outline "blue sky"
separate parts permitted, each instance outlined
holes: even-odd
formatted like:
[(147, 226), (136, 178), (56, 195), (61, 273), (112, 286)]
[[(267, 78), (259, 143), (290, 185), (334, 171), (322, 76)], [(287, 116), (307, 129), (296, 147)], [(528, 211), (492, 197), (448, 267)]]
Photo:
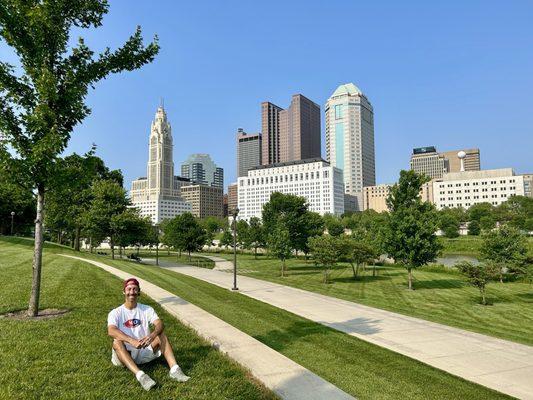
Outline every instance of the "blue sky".
[[(101, 51), (107, 46), (115, 48), (124, 42), (137, 25), (141, 25), (147, 41), (156, 33), (160, 39), (161, 51), (154, 62), (138, 71), (112, 76), (98, 84), (86, 99), (93, 112), (74, 132), (68, 151), (85, 152), (93, 142), (98, 145), (98, 154), (109, 166), (123, 171), (127, 188), (132, 179), (145, 175), (150, 124), (162, 96), (173, 128), (175, 172), (190, 153), (209, 153), (217, 164), (225, 169), (225, 185), (235, 180), (235, 132), (239, 126), (252, 133), (260, 130), (260, 102), (268, 100), (282, 107), (289, 106), (291, 94), (302, 93), (323, 107), (327, 99), (339, 84), (353, 82), (365, 93), (374, 106), (377, 183), (395, 182), (400, 169), (407, 169), (412, 148), (433, 145), (443, 151), (471, 147), (480, 147), (482, 169), (512, 167), (520, 174), (533, 171), (533, 1), (456, 1), (438, 2), (416, 1), (270, 1), (266, 2), (224, 1), (120, 1), (114, 0), (101, 28), (82, 33), (91, 47)], [(13, 59), (3, 43), (0, 47), (0, 60)]]

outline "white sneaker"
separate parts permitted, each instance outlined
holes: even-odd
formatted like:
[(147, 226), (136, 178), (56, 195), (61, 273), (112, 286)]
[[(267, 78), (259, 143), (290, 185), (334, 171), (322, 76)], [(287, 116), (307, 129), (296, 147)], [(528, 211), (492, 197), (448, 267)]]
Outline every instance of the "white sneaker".
[(155, 387), (156, 382), (152, 379), (145, 373), (144, 373), (139, 377), (137, 378), (144, 390), (149, 391), (154, 385)]
[(185, 382), (189, 380), (191, 378), (190, 377), (184, 374), (180, 368), (181, 367), (177, 367), (174, 372), (170, 371), (169, 373), (170, 377), (175, 380), (179, 382)]

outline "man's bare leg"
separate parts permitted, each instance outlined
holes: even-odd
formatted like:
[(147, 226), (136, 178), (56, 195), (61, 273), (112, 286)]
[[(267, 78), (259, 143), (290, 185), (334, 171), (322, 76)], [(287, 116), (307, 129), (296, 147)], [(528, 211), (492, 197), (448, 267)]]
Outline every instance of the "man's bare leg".
[(151, 344), (153, 351), (155, 352), (160, 349), (166, 360), (170, 368), (177, 364), (171, 345), (168, 339), (164, 333), (161, 333)]
[(126, 349), (124, 342), (116, 339), (113, 339), (113, 347), (119, 359), (133, 374), (137, 374), (140, 370), (132, 358), (130, 354)]

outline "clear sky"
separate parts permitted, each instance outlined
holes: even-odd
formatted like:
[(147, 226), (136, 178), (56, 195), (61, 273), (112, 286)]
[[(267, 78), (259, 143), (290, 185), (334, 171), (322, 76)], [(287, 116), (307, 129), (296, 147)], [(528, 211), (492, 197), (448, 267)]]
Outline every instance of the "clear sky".
[[(412, 148), (433, 145), (442, 151), (474, 147), (480, 147), (482, 169), (512, 167), (519, 173), (533, 173), (533, 1), (336, 1), (170, 1), (113, 0), (102, 28), (83, 34), (94, 49), (114, 48), (124, 42), (138, 24), (142, 26), (146, 40), (158, 34), (161, 50), (155, 61), (138, 71), (113, 76), (98, 84), (87, 100), (93, 112), (74, 132), (68, 152), (85, 152), (93, 142), (98, 145), (98, 154), (112, 168), (121, 168), (128, 188), (131, 180), (146, 173), (150, 124), (162, 96), (173, 128), (175, 172), (179, 174), (180, 163), (192, 152), (209, 153), (217, 164), (225, 169), (225, 186), (236, 179), (235, 132), (239, 126), (250, 132), (260, 131), (260, 102), (269, 100), (282, 107), (288, 107), (292, 93), (302, 93), (322, 107), (339, 84), (353, 82), (362, 90), (373, 104), (375, 117), (376, 174), (378, 183), (395, 182), (400, 169), (407, 169)], [(4, 45), (0, 45), (0, 60), (12, 58)], [(323, 128), (322, 150), (325, 157)]]

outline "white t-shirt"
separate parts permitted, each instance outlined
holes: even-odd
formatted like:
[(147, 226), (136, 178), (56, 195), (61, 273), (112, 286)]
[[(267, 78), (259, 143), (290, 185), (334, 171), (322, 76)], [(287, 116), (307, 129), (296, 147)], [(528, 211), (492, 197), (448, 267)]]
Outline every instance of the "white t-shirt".
[[(108, 315), (108, 326), (113, 325), (120, 329), (125, 334), (138, 340), (150, 334), (149, 324), (153, 324), (159, 318), (154, 309), (150, 306), (138, 303), (136, 307), (131, 310), (125, 307), (124, 304), (110, 311)], [(126, 348), (130, 350), (134, 348), (127, 343), (126, 342)]]

